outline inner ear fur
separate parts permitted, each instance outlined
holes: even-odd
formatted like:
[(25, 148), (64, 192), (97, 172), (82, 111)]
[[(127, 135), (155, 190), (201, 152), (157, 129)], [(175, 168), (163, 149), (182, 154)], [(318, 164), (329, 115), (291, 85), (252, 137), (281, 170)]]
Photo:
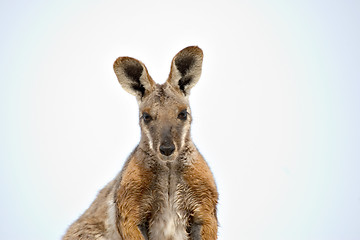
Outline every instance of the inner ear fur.
[(190, 94), (190, 90), (198, 81), (201, 75), (203, 56), (203, 51), (199, 47), (195, 46), (191, 46), (182, 50), (174, 57), (172, 61), (170, 74), (167, 82), (186, 96)]
[(113, 67), (119, 82), (124, 89), (131, 94), (136, 96), (137, 100), (141, 101), (143, 97), (153, 90), (155, 84), (148, 72), (144, 64), (138, 60), (133, 58), (127, 57), (119, 57), (114, 63)]

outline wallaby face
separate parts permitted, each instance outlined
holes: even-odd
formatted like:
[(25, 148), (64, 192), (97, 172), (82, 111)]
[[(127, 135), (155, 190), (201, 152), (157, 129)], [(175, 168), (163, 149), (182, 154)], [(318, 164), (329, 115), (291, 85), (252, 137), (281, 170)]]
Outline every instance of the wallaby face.
[(139, 104), (139, 112), (141, 131), (141, 137), (140, 148), (148, 149), (161, 160), (174, 160), (183, 149), (185, 142), (190, 136), (191, 113), (188, 101), (191, 87), (195, 85), (200, 76), (203, 55), (201, 49), (194, 47), (188, 47), (177, 54), (172, 61), (171, 71), (168, 80), (162, 85), (155, 84), (148, 72), (144, 64), (137, 60), (126, 57), (118, 58), (114, 64), (114, 69), (120, 83), (127, 91), (136, 96)]
[(154, 91), (150, 93), (148, 97), (140, 104), (140, 123), (142, 134), (141, 144), (140, 147), (144, 149), (149, 148), (159, 159), (166, 160), (174, 160), (182, 149), (184, 145), (186, 138), (189, 137), (191, 120), (190, 109), (187, 100), (166, 83), (165, 85), (157, 85)]
[(139, 122), (141, 129), (141, 136), (140, 143), (129, 156), (120, 173), (100, 191), (97, 197), (85, 213), (71, 225), (63, 238), (65, 240), (83, 239), (110, 240), (129, 240), (133, 239), (146, 240), (217, 240), (217, 223), (216, 208), (218, 197), (215, 181), (206, 162), (193, 143), (190, 136), (190, 127), (192, 119), (189, 101), (190, 89), (196, 84), (200, 77), (203, 54), (201, 49), (197, 47), (187, 47), (181, 51), (173, 58), (169, 76), (166, 82), (160, 85), (153, 81), (143, 63), (130, 57), (119, 57), (114, 64), (114, 70), (119, 82), (124, 89), (135, 96), (139, 105)]

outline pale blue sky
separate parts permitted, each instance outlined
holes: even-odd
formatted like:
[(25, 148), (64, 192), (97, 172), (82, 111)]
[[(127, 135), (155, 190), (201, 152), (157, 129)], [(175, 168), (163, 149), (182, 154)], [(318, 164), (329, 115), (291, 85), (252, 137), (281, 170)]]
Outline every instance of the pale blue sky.
[(181, 49), (190, 45), (198, 45), (203, 49), (205, 56), (202, 76), (190, 98), (194, 120), (192, 130), (193, 139), (213, 170), (220, 194), (219, 208), (219, 239), (280, 240), (351, 240), (360, 239), (360, 49), (360, 1), (178, 1), (37, 1), (1, 1), (0, 6), (0, 228), (1, 239), (60, 239), (67, 227), (88, 207), (98, 191), (120, 171), (125, 160), (139, 140), (138, 114), (136, 99), (121, 88), (112, 69), (113, 61), (120, 56), (132, 56), (144, 62), (155, 81), (164, 82), (169, 72), (171, 59)]

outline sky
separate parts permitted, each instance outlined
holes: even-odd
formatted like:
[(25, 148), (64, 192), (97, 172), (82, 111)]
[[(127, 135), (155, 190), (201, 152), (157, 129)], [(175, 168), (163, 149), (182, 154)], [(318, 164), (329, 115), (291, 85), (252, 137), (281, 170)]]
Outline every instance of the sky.
[(135, 98), (121, 88), (112, 69), (113, 63), (118, 56), (131, 56), (142, 61), (155, 81), (162, 84), (168, 77), (171, 60), (176, 53), (187, 46), (196, 45), (203, 49), (204, 56), (202, 76), (191, 92), (190, 101), (193, 117), (192, 138), (212, 169), (220, 195), (218, 207), (219, 239), (276, 240), (360, 240), (360, 46), (360, 1), (285, 0), (223, 1), (125, 1), (119, 0), (81, 1), (27, 1), (0, 1), (0, 233), (2, 239), (21, 240), (60, 239), (70, 224), (87, 209), (100, 189), (113, 179), (121, 169), (127, 157), (139, 141), (138, 108)]

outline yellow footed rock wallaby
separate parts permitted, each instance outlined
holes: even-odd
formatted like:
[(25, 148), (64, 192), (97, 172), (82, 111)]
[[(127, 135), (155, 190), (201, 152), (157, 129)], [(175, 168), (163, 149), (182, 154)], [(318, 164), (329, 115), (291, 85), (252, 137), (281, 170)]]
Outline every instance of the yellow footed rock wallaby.
[(213, 176), (207, 164), (192, 141), (190, 134), (190, 128), (192, 117), (188, 99), (191, 89), (200, 78), (202, 66), (203, 53), (200, 48), (193, 46), (182, 50), (172, 60), (170, 73), (167, 81), (161, 85), (155, 83), (150, 76), (144, 64), (138, 60), (128, 57), (119, 57), (114, 64), (114, 70), (121, 85), (124, 89), (136, 97), (139, 105), (139, 112), (141, 132), (141, 140), (126, 162), (121, 172), (99, 192), (98, 196), (82, 216), (69, 227), (63, 239), (90, 239), (113, 240), (117, 239), (128, 240), (148, 239), (153, 240), (208, 240), (217, 238), (217, 223), (216, 208), (218, 195)]

